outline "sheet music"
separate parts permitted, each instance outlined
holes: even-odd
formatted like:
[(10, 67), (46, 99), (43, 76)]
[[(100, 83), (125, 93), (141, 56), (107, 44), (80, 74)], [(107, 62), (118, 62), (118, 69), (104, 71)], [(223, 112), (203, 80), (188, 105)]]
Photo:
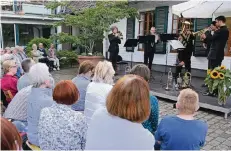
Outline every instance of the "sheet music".
[(185, 48), (182, 43), (178, 40), (170, 40), (168, 41), (169, 43), (173, 48), (174, 49), (176, 49)]

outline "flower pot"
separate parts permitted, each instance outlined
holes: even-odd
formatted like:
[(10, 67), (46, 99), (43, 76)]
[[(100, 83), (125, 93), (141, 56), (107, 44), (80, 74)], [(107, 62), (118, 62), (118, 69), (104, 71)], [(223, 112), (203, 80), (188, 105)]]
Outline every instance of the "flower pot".
[(97, 65), (99, 61), (103, 61), (104, 60), (104, 56), (80, 56), (79, 54), (78, 59), (79, 64), (80, 64), (85, 61), (88, 60), (89, 60), (95, 65)]

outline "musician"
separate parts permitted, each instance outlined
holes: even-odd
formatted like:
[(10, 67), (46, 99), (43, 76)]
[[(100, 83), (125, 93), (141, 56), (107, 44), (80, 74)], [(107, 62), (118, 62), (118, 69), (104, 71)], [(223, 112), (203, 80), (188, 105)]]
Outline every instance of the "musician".
[(191, 72), (191, 58), (193, 50), (194, 45), (193, 47), (194, 38), (195, 38), (193, 34), (190, 30), (190, 23), (186, 21), (185, 23), (184, 21), (184, 28), (180, 35), (179, 40), (181, 41), (185, 48), (178, 52), (178, 62), (176, 68), (176, 73), (175, 77), (176, 79), (180, 72), (181, 74), (182, 66), (185, 65), (186, 72)]
[(111, 29), (112, 33), (108, 35), (108, 37), (110, 44), (108, 51), (110, 52), (110, 55), (109, 59), (112, 63), (113, 67), (116, 72), (117, 69), (117, 65), (116, 67), (117, 61), (117, 59), (119, 51), (119, 44), (121, 44), (122, 35), (121, 34), (118, 30), (119, 29), (115, 26), (114, 25)]
[(226, 22), (226, 18), (223, 16), (219, 16), (215, 19), (216, 21), (216, 25), (219, 29), (215, 31), (211, 39), (212, 43), (211, 44), (210, 50), (208, 56), (210, 67), (210, 69), (214, 69), (216, 67), (220, 66), (224, 58), (224, 49), (226, 44), (229, 37), (229, 31), (225, 23)]
[(145, 42), (144, 55), (144, 64), (147, 65), (150, 70), (152, 69), (152, 64), (154, 56), (154, 54), (156, 50), (156, 44), (157, 44), (159, 40), (159, 36), (156, 32), (156, 31), (155, 27), (151, 27), (150, 32), (149, 31), (148, 35), (152, 35), (155, 36), (155, 41), (151, 42), (149, 40), (146, 44)]

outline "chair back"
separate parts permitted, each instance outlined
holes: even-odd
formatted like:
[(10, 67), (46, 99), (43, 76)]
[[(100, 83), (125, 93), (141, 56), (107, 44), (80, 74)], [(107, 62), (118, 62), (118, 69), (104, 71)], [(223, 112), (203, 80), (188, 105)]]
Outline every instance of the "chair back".
[[(12, 100), (13, 98), (13, 96), (10, 90), (3, 90), (3, 92), (6, 98), (6, 100)], [(9, 102), (8, 101), (8, 103), (9, 103)]]

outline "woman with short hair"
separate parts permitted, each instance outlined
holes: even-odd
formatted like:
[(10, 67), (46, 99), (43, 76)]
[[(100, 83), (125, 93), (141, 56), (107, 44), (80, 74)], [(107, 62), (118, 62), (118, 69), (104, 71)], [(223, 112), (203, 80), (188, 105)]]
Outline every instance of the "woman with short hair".
[(53, 70), (56, 70), (57, 67), (57, 70), (60, 70), (60, 65), (59, 60), (56, 55), (56, 48), (55, 50), (54, 44), (51, 43), (50, 48), (48, 50), (48, 56), (50, 61), (54, 61), (53, 62), (54, 67)]
[[(149, 130), (153, 135), (154, 136), (155, 136), (155, 132), (157, 128), (158, 124), (159, 112), (159, 107), (157, 98), (151, 94), (150, 95), (150, 100), (151, 108), (151, 112), (149, 117), (148, 120), (147, 120), (142, 123), (144, 127), (145, 128)], [(136, 75), (140, 76), (145, 79), (148, 83), (150, 79), (150, 71), (148, 67), (146, 65), (142, 64), (137, 64), (132, 68), (130, 73)]]
[(111, 90), (112, 88), (112, 84), (114, 83), (113, 79), (115, 72), (112, 66), (111, 62), (105, 61), (100, 61), (97, 65), (95, 69), (93, 78), (91, 83), (88, 85), (85, 100), (85, 106), (84, 115), (85, 115), (87, 119), (87, 121), (88, 125), (94, 112), (99, 108), (106, 105), (106, 98), (108, 94)]
[(49, 70), (46, 64), (42, 63), (37, 63), (30, 68), (29, 72), (29, 76), (32, 86), (31, 92), (28, 97), (27, 108), (27, 115), (28, 129), (27, 134), (29, 142), (30, 143), (34, 145), (39, 146), (38, 133), (38, 124), (40, 116), (41, 111), (43, 108), (52, 106), (54, 103), (52, 96), (52, 89), (53, 83), (50, 76)]
[(16, 151), (22, 150), (22, 140), (20, 135), (15, 126), (10, 122), (6, 119), (2, 117), (1, 118), (1, 150), (18, 150)]
[(148, 130), (144, 129), (141, 123), (145, 121), (149, 117), (150, 113), (149, 88), (148, 83), (140, 77), (135, 75), (127, 75), (118, 80), (107, 97), (106, 108), (102, 108), (97, 110), (92, 117), (87, 136), (86, 150), (153, 150), (155, 141), (153, 136)]
[[(17, 88), (17, 82), (18, 80), (16, 76), (15, 76), (17, 72), (17, 66), (15, 61), (13, 60), (7, 60), (3, 62), (3, 67), (4, 75), (1, 80), (1, 89), (6, 92), (9, 91), (13, 95), (11, 96), (15, 96), (18, 91)], [(10, 103), (11, 100), (10, 97), (8, 97), (6, 98), (8, 103)]]
[(77, 88), (73, 82), (69, 80), (63, 80), (58, 83), (54, 89), (53, 98), (56, 103), (50, 107), (45, 107), (47, 108), (42, 109), (40, 118), (39, 123), (39, 142), (41, 150), (84, 150), (85, 148), (87, 125), (86, 120), (83, 114), (79, 112), (73, 111), (70, 106), (75, 103), (79, 98), (79, 93)]
[(72, 81), (78, 88), (80, 95), (79, 99), (76, 103), (72, 105), (72, 109), (76, 111), (84, 111), (85, 105), (85, 97), (86, 95), (87, 87), (89, 84), (94, 71), (93, 71), (95, 66), (94, 65), (91, 61), (87, 60), (81, 63), (78, 71), (78, 75), (73, 79), (72, 80)]
[(31, 50), (33, 60), (37, 63), (40, 61), (38, 60), (44, 57), (42, 55), (43, 53), (39, 51), (36, 44), (33, 44), (32, 47), (32, 52)]

